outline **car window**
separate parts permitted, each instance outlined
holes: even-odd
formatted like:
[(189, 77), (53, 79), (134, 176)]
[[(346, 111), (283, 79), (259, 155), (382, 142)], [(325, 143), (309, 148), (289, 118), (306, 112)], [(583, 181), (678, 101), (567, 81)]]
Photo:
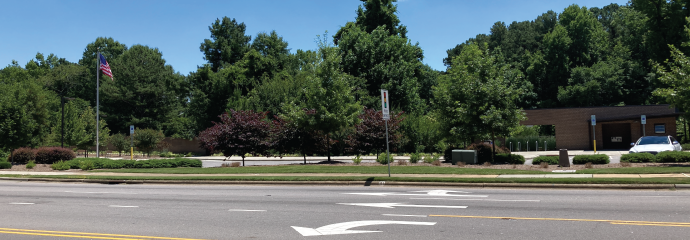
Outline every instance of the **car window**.
[(637, 145), (659, 144), (670, 144), (669, 139), (670, 138), (663, 136), (665, 137), (644, 137), (639, 140)]
[(671, 137), (670, 138), (672, 142), (676, 142), (677, 140), (675, 138)]

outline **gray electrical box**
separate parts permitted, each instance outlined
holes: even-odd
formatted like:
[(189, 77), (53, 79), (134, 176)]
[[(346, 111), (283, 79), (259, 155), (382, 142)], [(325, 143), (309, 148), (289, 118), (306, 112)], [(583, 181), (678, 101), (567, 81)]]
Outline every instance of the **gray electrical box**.
[(456, 150), (452, 150), (451, 160), (453, 165), (457, 165), (457, 162), (463, 162), (467, 164), (476, 164), (477, 162), (477, 155), (476, 150), (466, 150), (454, 149)]

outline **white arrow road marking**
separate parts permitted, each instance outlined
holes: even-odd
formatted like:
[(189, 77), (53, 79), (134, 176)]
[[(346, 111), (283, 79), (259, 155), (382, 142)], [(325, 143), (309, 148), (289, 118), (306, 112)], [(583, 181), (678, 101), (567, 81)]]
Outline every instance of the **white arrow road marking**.
[(264, 212), (267, 210), (254, 210), (238, 209), (229, 209), (229, 211), (233, 211), (246, 212)]
[(304, 236), (332, 235), (343, 234), (367, 233), (380, 232), (382, 231), (351, 230), (348, 229), (357, 227), (373, 225), (395, 224), (412, 225), (424, 225), (428, 226), (435, 225), (437, 222), (424, 222), (402, 221), (368, 220), (370, 221), (356, 221), (339, 223), (328, 225), (314, 229), (313, 228), (309, 228), (293, 226), (291, 227)]
[(36, 203), (8, 203), (11, 205), (33, 205)]
[(140, 206), (127, 206), (115, 205), (111, 205), (108, 207), (123, 208), (137, 208)]
[(467, 208), (467, 206), (452, 206), (430, 205), (411, 205), (399, 203), (337, 203), (343, 205), (361, 206), (374, 207), (386, 208), (405, 207), (412, 207), (431, 208)]
[(418, 200), (445, 200), (464, 201), (487, 201), (506, 202), (540, 202), (540, 200), (511, 200), (491, 199), (457, 199), (439, 198), (411, 198), (409, 199)]
[(410, 215), (394, 214), (381, 214), (384, 216), (392, 216), (409, 217), (429, 217), (426, 215)]
[(91, 194), (137, 194), (135, 193), (126, 193), (110, 192), (87, 192), (71, 191), (65, 191), (63, 192), (70, 193), (74, 193)]
[(448, 195), (448, 193), (469, 193), (471, 192), (460, 191), (442, 190), (423, 190), (421, 191), (411, 191), (414, 192), (425, 192), (429, 195)]
[[(342, 193), (344, 194), (361, 195), (382, 196), (428, 196), (433, 195), (428, 193), (426, 194), (417, 194), (397, 193)], [(445, 194), (441, 194), (437, 192), (432, 196), (436, 196), (457, 197), (488, 197), (488, 195), (463, 195)]]

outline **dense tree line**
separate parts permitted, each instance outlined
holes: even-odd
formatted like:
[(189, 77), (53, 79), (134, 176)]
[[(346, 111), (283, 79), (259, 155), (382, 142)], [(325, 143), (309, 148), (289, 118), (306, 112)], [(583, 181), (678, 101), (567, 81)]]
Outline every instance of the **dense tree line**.
[[(103, 132), (116, 134), (120, 144), (130, 125), (163, 132), (165, 136), (191, 139), (230, 123), (234, 113), (260, 113), (261, 119), (271, 126), (274, 145), (262, 149), (273, 153), (332, 154), (379, 152), (382, 147), (361, 142), (381, 137), (375, 117), (380, 108), (380, 89), (388, 89), (396, 116), (391, 147), (402, 152), (442, 151), (448, 147), (479, 139), (492, 139), (511, 134), (522, 117), (520, 109), (558, 107), (607, 106), (671, 103), (686, 110), (685, 99), (674, 94), (686, 84), (688, 41), (686, 18), (690, 16), (688, 2), (683, 0), (634, 0), (624, 6), (613, 4), (600, 8), (586, 8), (574, 4), (560, 12), (548, 11), (531, 21), (506, 23), (496, 22), (487, 34), (480, 34), (447, 50), (446, 71), (436, 71), (424, 63), (423, 49), (407, 37), (407, 29), (398, 17), (395, 0), (363, 0), (352, 22), (346, 22), (332, 37), (327, 34), (318, 36), (315, 50), (291, 50), (287, 42), (275, 31), (249, 35), (243, 22), (229, 17), (219, 18), (209, 26), (210, 38), (201, 40), (199, 48), (207, 63), (186, 75), (177, 72), (163, 60), (163, 54), (155, 47), (139, 45), (127, 46), (111, 38), (100, 37), (86, 46), (81, 59), (74, 63), (51, 54), (46, 57), (40, 53), (23, 67), (16, 61), (0, 70), (0, 152), (25, 146), (56, 146), (61, 140), (60, 108), (61, 98), (67, 99), (65, 111), (66, 144), (84, 149), (95, 144), (95, 124), (97, 52), (103, 54), (110, 64), (115, 79), (101, 76), (100, 107)], [(223, 149), (227, 153), (248, 152), (244, 150)]]

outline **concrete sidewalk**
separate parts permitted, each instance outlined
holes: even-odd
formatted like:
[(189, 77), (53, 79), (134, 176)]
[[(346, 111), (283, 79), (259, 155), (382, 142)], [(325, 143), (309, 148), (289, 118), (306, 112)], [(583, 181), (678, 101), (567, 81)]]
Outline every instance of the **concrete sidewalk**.
[[(79, 176), (139, 176), (162, 177), (186, 177), (241, 176), (275, 176), (298, 177), (387, 177), (389, 174), (370, 174), (348, 173), (286, 173), (234, 174), (166, 174), (144, 173), (123, 173), (101, 172), (40, 172), (18, 171), (0, 171), (0, 176), (5, 175), (28, 175), (43, 176), (58, 175), (62, 176), (66, 175)], [(514, 174), (492, 175), (474, 175), (452, 174), (392, 174), (391, 177), (420, 178), (683, 178), (690, 177), (690, 174), (684, 174), (679, 174)]]

